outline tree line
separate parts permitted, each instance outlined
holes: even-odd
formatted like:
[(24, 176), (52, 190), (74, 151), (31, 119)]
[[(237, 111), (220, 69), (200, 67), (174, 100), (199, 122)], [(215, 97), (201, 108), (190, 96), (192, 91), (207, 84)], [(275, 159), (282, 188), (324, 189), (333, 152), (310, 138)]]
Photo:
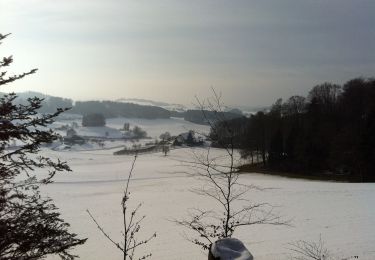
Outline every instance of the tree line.
[[(13, 104), (22, 105), (27, 105), (30, 98), (38, 97), (41, 101), (41, 106), (38, 110), (39, 113), (54, 113), (59, 108), (71, 108), (70, 113), (79, 114), (83, 116), (91, 114), (101, 114), (106, 118), (126, 117), (131, 118), (158, 119), (164, 119), (172, 117), (177, 117), (184, 118), (184, 120), (198, 124), (207, 124), (207, 120), (215, 120), (216, 116), (213, 111), (204, 110), (205, 117), (200, 109), (191, 109), (184, 111), (171, 111), (159, 106), (145, 105), (114, 101), (98, 101), (94, 100), (88, 101), (77, 101), (75, 102), (71, 99), (47, 95), (37, 92), (28, 91), (30, 92), (19, 93), (18, 92)], [(237, 118), (243, 116), (241, 111), (237, 109), (234, 109), (230, 111), (222, 112), (227, 119)], [(0, 93), (0, 97), (4, 97), (7, 93)]]
[(170, 111), (160, 107), (140, 105), (131, 103), (127, 103), (110, 101), (77, 101), (71, 111), (71, 113), (75, 113), (83, 115), (87, 114), (96, 113), (103, 114), (107, 118), (123, 117), (134, 118), (143, 118), (147, 119), (166, 118), (170, 118)]
[[(218, 119), (218, 118), (225, 117), (226, 119), (230, 119), (239, 118), (243, 117), (242, 112), (238, 113), (231, 111), (215, 111), (195, 109), (191, 109), (181, 113), (183, 116), (184, 120), (192, 122), (197, 124), (201, 124), (208, 125), (210, 121), (214, 121)], [(217, 113), (221, 114), (218, 117)]]
[(312, 175), (318, 173), (336, 174), (345, 176), (347, 180), (364, 182), (375, 181), (375, 79), (354, 78), (342, 85), (324, 83), (313, 87), (306, 97), (300, 96), (293, 96), (285, 101), (278, 99), (268, 111), (260, 111), (248, 118), (238, 118), (217, 123), (215, 133), (210, 133), (215, 141), (213, 145), (228, 142), (228, 137), (233, 136), (233, 144), (235, 148), (239, 148), (243, 157), (248, 158), (252, 164), (259, 163), (268, 168), (283, 171), (300, 173), (304, 175)]
[[(37, 111), (37, 112), (42, 113), (53, 113), (59, 108), (71, 108), (73, 105), (73, 100), (66, 98), (52, 96), (43, 94), (38, 92), (28, 91), (29, 92), (18, 93), (13, 102), (14, 104), (27, 106), (29, 103), (28, 99), (32, 99), (35, 97), (39, 98), (41, 101), (41, 106)], [(0, 93), (0, 97), (4, 97), (8, 93)]]

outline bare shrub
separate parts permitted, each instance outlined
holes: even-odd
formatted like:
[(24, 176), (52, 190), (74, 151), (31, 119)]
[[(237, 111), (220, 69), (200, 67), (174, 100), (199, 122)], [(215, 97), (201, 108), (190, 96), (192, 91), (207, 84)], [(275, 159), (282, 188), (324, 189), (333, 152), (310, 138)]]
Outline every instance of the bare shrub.
[(123, 217), (123, 229), (122, 233), (123, 239), (121, 242), (116, 242), (104, 229), (97, 221), (88, 209), (87, 212), (91, 218), (95, 223), (97, 227), (106, 238), (118, 249), (123, 253), (123, 260), (131, 260), (136, 259), (140, 260), (145, 259), (152, 256), (151, 252), (140, 256), (136, 257), (136, 251), (140, 246), (145, 245), (149, 242), (156, 237), (156, 232), (147, 238), (143, 239), (139, 239), (137, 236), (141, 228), (141, 224), (146, 216), (138, 216), (138, 212), (143, 203), (139, 203), (134, 209), (130, 210), (127, 205), (130, 198), (129, 185), (132, 175), (137, 157), (135, 154), (129, 173), (121, 202), (121, 206)]
[(360, 258), (357, 256), (353, 256), (342, 258), (338, 258), (333, 256), (331, 252), (326, 247), (324, 242), (320, 236), (318, 241), (316, 242), (307, 241), (303, 240), (300, 240), (294, 243), (291, 243), (290, 246), (289, 250), (292, 251), (293, 255), (292, 254), (291, 259), (298, 260), (347, 260), (356, 259)]

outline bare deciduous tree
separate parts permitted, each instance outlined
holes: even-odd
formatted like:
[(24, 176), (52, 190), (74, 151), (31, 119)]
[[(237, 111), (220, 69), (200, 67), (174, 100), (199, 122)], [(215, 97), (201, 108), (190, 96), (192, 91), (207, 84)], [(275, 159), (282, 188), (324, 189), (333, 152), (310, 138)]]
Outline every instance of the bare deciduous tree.
[[(213, 209), (191, 209), (189, 218), (175, 221), (176, 223), (196, 232), (199, 236), (187, 239), (195, 244), (200, 246), (204, 249), (208, 249), (215, 240), (223, 238), (231, 237), (237, 228), (259, 224), (285, 225), (289, 222), (284, 220), (278, 214), (274, 212), (274, 207), (267, 203), (262, 203), (251, 201), (248, 195), (251, 190), (263, 190), (255, 185), (244, 185), (239, 182), (240, 174), (236, 168), (237, 152), (233, 146), (234, 133), (226, 119), (220, 96), (214, 91), (214, 98), (203, 101), (197, 99), (200, 108), (211, 128), (211, 134), (206, 138), (215, 139), (224, 152), (224, 155), (215, 156), (208, 147), (205, 153), (193, 152), (193, 160), (189, 161), (182, 161), (183, 165), (188, 167), (193, 170), (191, 174), (203, 181), (202, 187), (192, 191), (198, 194), (209, 198), (220, 207), (213, 207)], [(216, 117), (214, 121), (208, 119), (205, 114), (205, 111), (213, 111)], [(221, 138), (216, 138), (219, 134)]]
[(123, 242), (116, 242), (104, 229), (97, 221), (88, 209), (87, 212), (91, 218), (95, 223), (97, 227), (106, 238), (118, 249), (123, 253), (123, 260), (136, 260), (134, 259), (142, 260), (151, 257), (151, 253), (144, 254), (140, 256), (136, 257), (136, 250), (141, 246), (146, 244), (156, 237), (156, 233), (152, 234), (152, 235), (145, 239), (139, 239), (137, 236), (141, 228), (141, 222), (145, 219), (145, 215), (139, 217), (137, 214), (139, 210), (143, 203), (139, 203), (134, 209), (130, 210), (128, 207), (128, 202), (130, 198), (129, 185), (132, 175), (137, 157), (137, 154), (135, 156), (130, 169), (121, 203), (121, 206), (123, 218), (123, 231), (121, 232), (123, 237)]

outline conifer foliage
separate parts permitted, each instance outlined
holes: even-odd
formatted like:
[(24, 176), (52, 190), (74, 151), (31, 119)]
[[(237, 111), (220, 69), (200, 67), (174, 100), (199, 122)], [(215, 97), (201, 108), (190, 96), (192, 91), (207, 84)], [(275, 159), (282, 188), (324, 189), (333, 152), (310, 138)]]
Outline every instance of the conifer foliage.
[[(15, 105), (14, 101), (18, 97), (13, 93), (0, 97), (0, 259), (41, 259), (50, 254), (58, 255), (63, 259), (72, 259), (76, 258), (68, 251), (73, 247), (84, 243), (87, 239), (79, 239), (77, 235), (68, 231), (69, 224), (62, 219), (52, 200), (41, 195), (39, 189), (40, 185), (51, 183), (54, 175), (58, 172), (70, 171), (69, 166), (64, 162), (39, 155), (41, 145), (48, 144), (60, 137), (51, 130), (45, 130), (48, 125), (52, 123), (54, 119), (67, 109), (58, 109), (55, 113), (42, 115), (37, 112), (41, 107), (42, 98), (28, 98), (28, 104)], [(20, 74), (8, 76), (5, 70), (13, 61), (12, 56), (0, 59), (0, 86), (13, 82), (36, 72), (36, 69)], [(34, 173), (34, 169), (45, 169), (47, 174), (41, 177)], [(0, 35), (0, 43), (9, 35)]]

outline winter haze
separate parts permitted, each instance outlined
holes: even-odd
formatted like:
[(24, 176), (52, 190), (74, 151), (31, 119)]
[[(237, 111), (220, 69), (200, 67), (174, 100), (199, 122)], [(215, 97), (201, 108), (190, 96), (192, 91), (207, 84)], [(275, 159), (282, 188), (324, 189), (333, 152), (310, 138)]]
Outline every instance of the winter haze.
[(192, 104), (195, 95), (208, 96), (212, 86), (223, 94), (225, 103), (232, 105), (237, 104), (268, 105), (280, 97), (285, 98), (295, 94), (304, 95), (315, 85), (325, 81), (341, 84), (351, 78), (360, 76), (369, 77), (375, 69), (375, 28), (375, 2), (371, 0), (317, 0), (231, 1), (217, 0), (192, 1), (100, 0), (60, 1), (36, 0), (0, 0), (0, 32), (14, 34), (3, 45), (0, 53), (5, 55), (16, 54), (16, 60), (11, 71), (18, 72), (35, 66), (41, 70), (28, 80), (15, 83), (11, 90), (17, 91), (32, 90), (52, 95), (69, 97), (76, 100), (128, 98), (142, 98), (175, 103)]
[(375, 260), (375, 0), (48, 0), (0, 0), (0, 260), (36, 259), (137, 260), (294, 260)]

